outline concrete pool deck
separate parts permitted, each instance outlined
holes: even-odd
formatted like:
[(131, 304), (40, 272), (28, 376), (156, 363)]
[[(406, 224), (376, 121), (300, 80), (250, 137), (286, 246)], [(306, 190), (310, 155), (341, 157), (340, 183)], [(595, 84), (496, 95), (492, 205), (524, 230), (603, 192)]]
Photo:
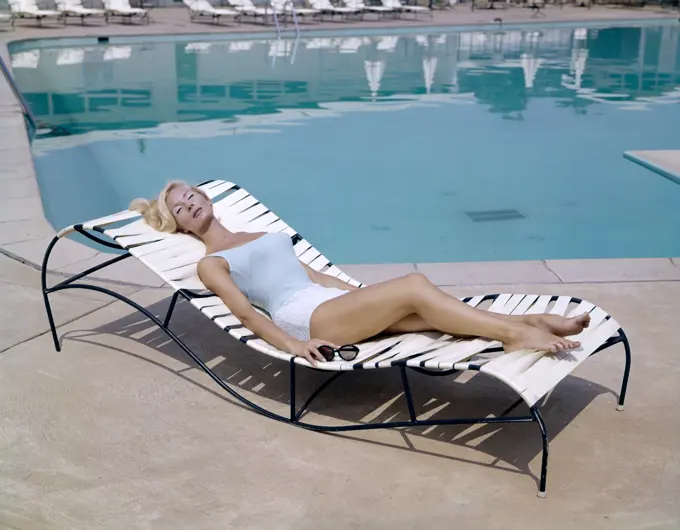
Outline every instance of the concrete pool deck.
[[(623, 369), (623, 350), (619, 345), (588, 360), (556, 388), (542, 409), (551, 438), (547, 500), (535, 496), (540, 459), (540, 438), (534, 425), (423, 428), (342, 436), (316, 434), (268, 420), (233, 403), (164, 336), (121, 303), (111, 303), (95, 293), (53, 295), (63, 350), (54, 352), (43, 311), (37, 271), (0, 256), (1, 330), (0, 379), (0, 527), (27, 529), (243, 529), (450, 528), (521, 529), (676, 529), (680, 523), (680, 460), (676, 457), (680, 436), (680, 371), (676, 332), (680, 303), (679, 281), (444, 287), (448, 292), (463, 295), (502, 290), (580, 295), (612, 312), (627, 331), (634, 352), (625, 412), (614, 410)], [(257, 403), (280, 412), (286, 408), (287, 367), (228, 338), (195, 311), (180, 304), (172, 327), (207, 363)], [(312, 418), (330, 423), (374, 419), (404, 419), (407, 413), (395, 372), (364, 372), (351, 375), (314, 406)], [(471, 372), (445, 378), (412, 377), (418, 415), (442, 414), (497, 415), (515, 398), (501, 385)], [(158, 315), (168, 307), (169, 290), (127, 288), (122, 291)], [(298, 386), (301, 398), (324, 379), (323, 375), (305, 372)]]
[[(47, 330), (37, 267), (54, 230), (45, 219), (20, 111), (3, 81), (0, 85), (0, 122), (3, 194), (0, 198), (0, 270), (0, 414), (0, 527), (25, 529), (216, 528), (450, 528), (642, 528), (677, 529), (680, 524), (680, 462), (676, 456), (680, 440), (680, 366), (675, 332), (680, 311), (680, 258), (340, 266), (368, 284), (418, 269), (448, 292), (464, 295), (503, 291), (566, 294), (583, 297), (611, 312), (627, 331), (633, 348), (633, 365), (625, 413), (614, 411), (624, 362), (619, 345), (589, 360), (556, 388), (543, 409), (552, 442), (546, 501), (534, 497), (541, 450), (535, 426), (438, 427), (346, 436), (319, 435), (276, 423), (236, 406), (159, 333), (120, 303), (89, 292), (58, 293), (52, 298), (64, 350), (55, 354)], [(196, 313), (180, 306), (174, 328), (218, 373), (264, 405), (282, 411), (287, 368), (236, 343)], [(392, 372), (358, 374), (318, 404), (314, 413), (335, 422), (404, 417), (404, 404)], [(506, 390), (479, 375), (437, 379), (413, 378), (419, 415), (462, 410), (467, 414), (499, 414), (512, 400)], [(189, 23), (185, 9), (154, 10), (151, 26), (23, 28), (0, 34), (0, 53), (6, 58), (5, 42), (22, 39), (90, 35), (228, 32), (236, 30)], [(420, 25), (489, 23), (497, 16), (517, 22), (628, 19), (678, 15), (650, 10), (547, 8), (545, 17), (532, 20), (529, 9), (474, 12), (463, 6), (420, 21)], [(171, 293), (140, 264), (130, 261), (116, 265), (101, 281), (159, 314), (165, 310)], [(103, 255), (69, 240), (58, 245), (50, 282), (102, 260)], [(313, 388), (324, 376), (305, 374), (300, 392)]]

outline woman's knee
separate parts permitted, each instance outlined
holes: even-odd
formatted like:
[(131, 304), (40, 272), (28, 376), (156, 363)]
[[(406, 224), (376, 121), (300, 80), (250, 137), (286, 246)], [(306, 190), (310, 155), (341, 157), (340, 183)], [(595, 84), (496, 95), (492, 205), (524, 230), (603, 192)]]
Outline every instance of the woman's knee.
[(419, 272), (415, 272), (407, 275), (403, 277), (403, 279), (408, 288), (412, 291), (413, 294), (417, 295), (421, 293), (423, 289), (429, 288), (433, 285), (427, 277), (423, 274)]

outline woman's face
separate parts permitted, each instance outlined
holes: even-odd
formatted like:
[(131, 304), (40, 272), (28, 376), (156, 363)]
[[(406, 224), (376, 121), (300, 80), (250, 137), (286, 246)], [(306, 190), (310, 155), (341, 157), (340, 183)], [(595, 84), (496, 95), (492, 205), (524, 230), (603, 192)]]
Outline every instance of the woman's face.
[(171, 189), (166, 198), (166, 203), (181, 230), (193, 233), (198, 235), (204, 231), (209, 225), (213, 215), (212, 202), (194, 188), (186, 185), (179, 185)]

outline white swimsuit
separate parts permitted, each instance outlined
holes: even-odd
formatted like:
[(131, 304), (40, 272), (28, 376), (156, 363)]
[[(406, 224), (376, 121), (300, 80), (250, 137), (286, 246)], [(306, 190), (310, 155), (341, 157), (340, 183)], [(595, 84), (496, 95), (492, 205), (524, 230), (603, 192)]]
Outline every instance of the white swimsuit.
[(249, 300), (252, 304), (268, 312), (275, 324), (288, 334), (299, 340), (310, 340), (310, 324), (312, 313), (321, 303), (346, 293), (347, 290), (325, 287), (311, 281), (304, 268), (296, 256), (291, 238), (284, 233), (268, 233), (258, 238), (238, 247), (210, 254), (224, 258), (229, 264), (231, 275), (239, 289)]

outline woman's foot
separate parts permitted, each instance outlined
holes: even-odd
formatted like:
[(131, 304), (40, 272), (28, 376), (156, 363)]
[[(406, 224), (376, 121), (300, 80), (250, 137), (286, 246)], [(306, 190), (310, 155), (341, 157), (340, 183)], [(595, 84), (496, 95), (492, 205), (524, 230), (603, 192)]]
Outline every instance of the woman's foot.
[(560, 337), (579, 335), (583, 330), (589, 326), (590, 322), (590, 313), (584, 313), (576, 317), (568, 318), (558, 315), (541, 314), (533, 315), (526, 315), (526, 323), (532, 326), (543, 330)]
[(520, 325), (514, 330), (512, 339), (502, 344), (506, 353), (526, 349), (544, 351), (555, 353), (561, 351), (577, 348), (580, 346), (580, 342), (567, 339), (548, 332), (540, 328), (529, 325)]

